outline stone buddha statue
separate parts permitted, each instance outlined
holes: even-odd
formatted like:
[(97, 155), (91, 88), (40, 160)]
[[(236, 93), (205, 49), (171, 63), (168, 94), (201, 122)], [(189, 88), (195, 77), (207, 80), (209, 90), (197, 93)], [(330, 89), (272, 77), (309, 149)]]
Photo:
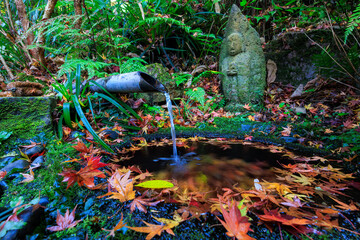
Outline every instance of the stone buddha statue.
[(259, 35), (257, 33), (250, 25), (245, 16), (242, 15), (240, 9), (235, 5), (233, 5), (226, 29), (225, 38), (223, 42), (220, 57), (220, 71), (223, 73), (222, 80), (223, 91), (227, 102), (225, 109), (231, 111), (240, 111), (242, 105), (248, 103), (262, 103), (262, 96), (265, 88), (266, 82), (265, 76), (266, 72), (265, 58), (261, 47)]

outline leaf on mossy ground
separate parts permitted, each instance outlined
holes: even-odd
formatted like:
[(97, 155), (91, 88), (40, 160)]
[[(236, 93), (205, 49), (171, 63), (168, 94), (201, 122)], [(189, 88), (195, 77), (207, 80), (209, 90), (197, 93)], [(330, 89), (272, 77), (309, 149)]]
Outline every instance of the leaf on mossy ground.
[(171, 188), (175, 186), (170, 182), (163, 180), (149, 180), (136, 185), (134, 186), (145, 188)]
[(78, 220), (74, 221), (75, 217), (75, 211), (77, 206), (75, 206), (75, 207), (70, 214), (69, 211), (69, 209), (67, 209), (65, 214), (63, 217), (60, 213), (58, 209), (57, 212), (57, 216), (56, 220), (57, 226), (54, 226), (47, 228), (47, 230), (52, 231), (61, 231), (66, 229), (71, 228), (75, 226), (82, 220)]

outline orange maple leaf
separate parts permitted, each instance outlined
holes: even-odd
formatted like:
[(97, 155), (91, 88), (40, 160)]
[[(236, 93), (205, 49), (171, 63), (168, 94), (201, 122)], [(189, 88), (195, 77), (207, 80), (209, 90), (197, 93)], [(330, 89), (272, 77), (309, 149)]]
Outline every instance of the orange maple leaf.
[(76, 142), (78, 143), (77, 144), (73, 146), (72, 147), (78, 151), (84, 153), (90, 153), (91, 151), (91, 149), (86, 147), (86, 145), (80, 140)]
[(146, 240), (150, 240), (151, 239), (157, 235), (160, 236), (164, 230), (165, 231), (171, 235), (175, 235), (171, 229), (172, 228), (176, 225), (172, 224), (165, 224), (157, 225), (148, 223), (144, 221), (143, 222), (148, 226), (146, 227), (128, 227), (128, 228), (138, 232), (148, 233)]
[(97, 197), (99, 198), (107, 196), (111, 196), (107, 199), (117, 199), (123, 202), (134, 199), (135, 197), (135, 192), (133, 189), (133, 179), (129, 179), (131, 171), (127, 171), (127, 173), (123, 174), (122, 173), (120, 169), (117, 169), (117, 170), (108, 181), (111, 188), (117, 191), (114, 191), (116, 192), (111, 191), (104, 195)]
[(244, 109), (249, 110), (251, 109), (251, 106), (249, 104), (245, 104), (243, 107)]
[(105, 239), (109, 236), (115, 237), (115, 231), (117, 231), (122, 228), (125, 227), (127, 227), (125, 222), (123, 222), (123, 214), (121, 214), (121, 218), (118, 224), (111, 230), (101, 229), (105, 231), (109, 231), (110, 232), (105, 238)]

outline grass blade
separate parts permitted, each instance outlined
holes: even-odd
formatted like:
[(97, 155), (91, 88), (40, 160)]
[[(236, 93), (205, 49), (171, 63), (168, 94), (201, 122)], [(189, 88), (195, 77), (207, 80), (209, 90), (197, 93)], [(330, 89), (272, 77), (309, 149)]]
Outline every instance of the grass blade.
[(114, 105), (122, 112), (129, 117), (131, 117), (131, 115), (127, 112), (125, 108), (124, 108), (118, 103), (113, 99), (110, 97), (104, 94), (100, 93), (96, 93), (95, 92), (94, 97), (100, 97), (105, 99), (110, 102)]
[(80, 93), (81, 77), (81, 65), (79, 64), (77, 64), (76, 73), (76, 96), (79, 97)]
[(63, 105), (63, 114), (65, 122), (68, 127), (72, 127), (71, 118), (71, 108), (70, 110), (71, 104), (69, 102), (65, 102)]
[(92, 135), (96, 141), (104, 147), (107, 151), (112, 152), (114, 151), (98, 136), (86, 118), (83, 112), (78, 99), (76, 96), (72, 95), (71, 97), (74, 103), (75, 107), (75, 108), (83, 123), (86, 128)]
[(98, 126), (96, 122), (95, 115), (92, 105), (90, 97), (88, 96), (89, 107), (92, 114), (92, 115), (94, 122), (95, 125), (98, 129)]
[(104, 88), (99, 84), (92, 80), (90, 82), (94, 84), (100, 88), (114, 100), (117, 102), (123, 107), (130, 112), (133, 116), (142, 121), (142, 118), (130, 107), (125, 103), (120, 100), (119, 100), (113, 95)]
[(64, 115), (62, 114), (59, 119), (58, 124), (58, 134), (60, 139), (64, 138), (63, 137), (63, 132), (62, 127), (63, 123)]

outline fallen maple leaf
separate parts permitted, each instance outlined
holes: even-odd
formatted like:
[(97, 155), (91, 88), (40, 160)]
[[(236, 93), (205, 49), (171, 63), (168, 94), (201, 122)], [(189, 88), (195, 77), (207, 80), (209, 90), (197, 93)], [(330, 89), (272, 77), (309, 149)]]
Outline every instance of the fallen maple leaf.
[(115, 232), (124, 227), (128, 227), (125, 225), (127, 224), (123, 222), (123, 214), (121, 214), (121, 218), (118, 224), (111, 230), (101, 229), (105, 231), (110, 231), (110, 232), (105, 238), (105, 239), (109, 236), (115, 237)]
[(328, 128), (329, 129), (325, 129), (324, 133), (327, 134), (333, 133), (333, 131), (332, 130)]
[(165, 224), (157, 225), (148, 223), (144, 221), (143, 222), (148, 226), (146, 227), (128, 227), (128, 228), (138, 232), (148, 233), (146, 240), (148, 240), (152, 239), (155, 235), (161, 236), (162, 232), (165, 231), (170, 234), (173, 235), (175, 235), (171, 229), (172, 228), (175, 226), (171, 224), (169, 225), (170, 224), (163, 225)]
[(249, 110), (251, 109), (251, 106), (249, 104), (245, 104), (243, 107), (244, 109)]
[(300, 200), (296, 195), (293, 200), (294, 201), (292, 201), (288, 199), (284, 198), (285, 202), (281, 202), (281, 204), (286, 206), (298, 208), (303, 206), (305, 204), (302, 204)]
[(32, 143), (29, 145), (24, 145), (20, 147), (25, 148), (27, 149), (35, 147), (37, 144), (36, 142), (30, 141)]
[(292, 181), (300, 183), (305, 186), (308, 185), (312, 185), (315, 180), (315, 179), (307, 177), (301, 174), (298, 174), (301, 176), (298, 176), (293, 174), (290, 176), (294, 178), (294, 180)]
[(80, 140), (78, 140), (76, 145), (72, 146), (75, 149), (80, 152), (86, 153), (90, 153), (91, 149), (86, 147), (86, 145)]
[(288, 127), (283, 127), (283, 131), (281, 131), (282, 136), (290, 136), (291, 131), (291, 129), (292, 131), (291, 126), (286, 126)]
[(67, 189), (71, 186), (77, 182), (80, 186), (86, 185), (89, 189), (90, 188), (94, 187), (94, 179), (95, 175), (97, 177), (104, 178), (106, 177), (104, 173), (102, 171), (98, 170), (98, 168), (107, 166), (110, 164), (100, 163), (101, 157), (98, 157), (90, 156), (86, 158), (87, 164), (88, 165), (76, 172), (75, 170), (69, 169), (66, 170), (59, 174), (60, 175), (64, 177), (63, 181), (61, 182), (68, 182), (67, 187)]
[(218, 216), (217, 218), (226, 229), (229, 232), (225, 233), (230, 237), (234, 237), (238, 239), (245, 240), (254, 240), (254, 238), (253, 238), (248, 235), (247, 234), (250, 229), (250, 224), (247, 217), (241, 215), (241, 212), (237, 206), (238, 205), (236, 202), (230, 203), (229, 201), (228, 208), (229, 206), (229, 211), (225, 210), (221, 204), (220, 208), (221, 206), (221, 212), (223, 216), (225, 221), (221, 220)]
[(80, 220), (74, 221), (75, 217), (75, 211), (77, 206), (75, 206), (75, 207), (69, 215), (69, 209), (67, 209), (65, 214), (63, 217), (60, 213), (58, 209), (57, 212), (57, 216), (56, 220), (57, 226), (53, 226), (46, 229), (48, 230), (53, 231), (61, 231), (66, 229), (71, 228), (77, 225), (82, 219)]
[(33, 173), (32, 169), (30, 169), (30, 174), (19, 173), (25, 178), (25, 179), (19, 183), (23, 183), (27, 182), (26, 183), (30, 182), (34, 180), (34, 171)]
[(134, 199), (135, 197), (135, 192), (133, 189), (133, 184), (132, 179), (129, 179), (131, 171), (127, 171), (127, 173), (123, 174), (122, 174), (121, 170), (118, 169), (112, 176), (108, 181), (111, 187), (111, 188), (116, 190), (116, 192), (108, 192), (107, 194), (97, 197), (99, 198), (107, 196), (111, 196), (107, 199), (117, 199), (123, 202)]
[(0, 180), (1, 180), (6, 176), (7, 172), (5, 171), (0, 171)]
[(164, 200), (152, 201), (155, 199), (153, 198), (145, 199), (144, 196), (146, 195), (147, 191), (143, 193), (144, 194), (140, 196), (135, 198), (130, 204), (130, 211), (133, 212), (136, 208), (145, 213), (147, 213), (147, 210), (145, 206), (155, 206), (160, 202)]
[(344, 122), (343, 123), (343, 124), (346, 129), (350, 129), (355, 127), (356, 125), (357, 124), (353, 124), (353, 121), (349, 119), (350, 120), (348, 120)]

